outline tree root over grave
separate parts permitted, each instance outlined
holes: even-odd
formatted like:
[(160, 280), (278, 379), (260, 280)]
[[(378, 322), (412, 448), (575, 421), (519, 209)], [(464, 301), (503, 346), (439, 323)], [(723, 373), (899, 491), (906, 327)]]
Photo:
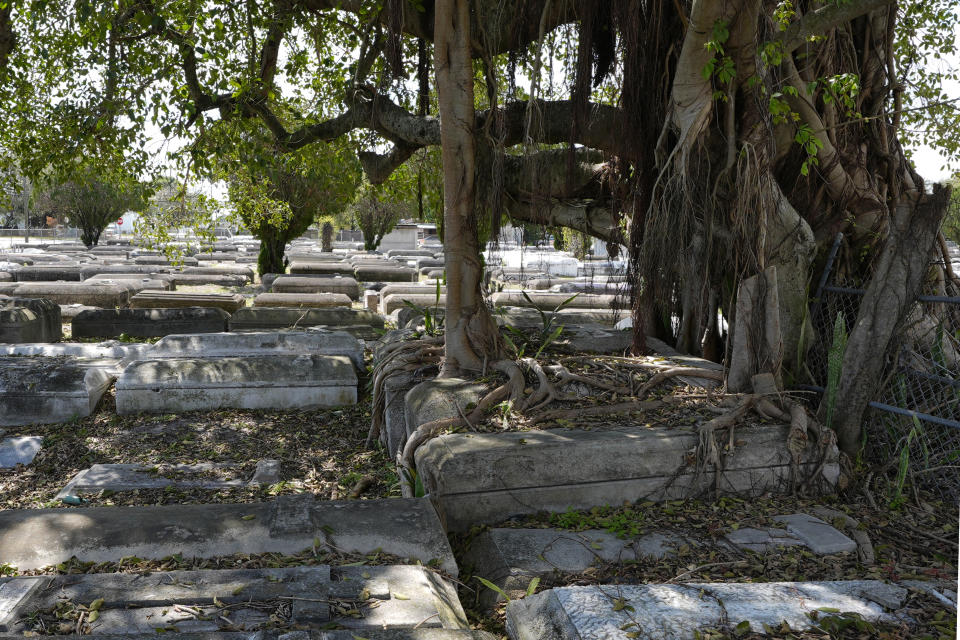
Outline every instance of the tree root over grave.
[[(732, 452), (735, 448), (735, 428), (752, 410), (762, 417), (790, 423), (790, 429), (787, 439), (787, 448), (791, 457), (791, 494), (796, 494), (802, 479), (800, 465), (802, 454), (806, 450), (810, 434), (816, 438), (819, 446), (819, 462), (815, 470), (805, 480), (800, 488), (801, 493), (807, 492), (820, 475), (827, 461), (827, 454), (836, 443), (836, 434), (831, 430), (821, 427), (802, 405), (785, 397), (779, 399), (784, 408), (780, 407), (773, 398), (759, 394), (749, 394), (737, 396), (727, 396), (727, 402), (735, 401), (735, 406), (699, 427), (699, 441), (695, 454), (697, 476), (703, 473), (711, 466), (715, 471), (715, 492), (719, 495), (719, 484), (724, 465), (725, 452)], [(727, 444), (723, 449), (718, 445), (716, 432), (727, 429)]]
[(371, 426), (365, 444), (367, 448), (371, 448), (380, 436), (384, 423), (386, 411), (385, 384), (390, 378), (406, 372), (420, 371), (440, 364), (443, 354), (443, 337), (435, 337), (394, 343), (385, 347), (381, 355), (381, 359), (372, 372), (372, 413)]
[[(457, 406), (458, 416), (428, 422), (417, 428), (397, 455), (397, 463), (405, 477), (401, 483), (403, 495), (408, 497), (414, 494), (414, 462), (417, 449), (426, 442), (447, 430), (464, 427), (472, 429), (486, 418), (499, 403), (508, 402), (513, 412), (521, 417), (524, 424), (530, 426), (547, 421), (585, 416), (610, 415), (652, 410), (663, 406), (662, 401), (645, 399), (655, 387), (680, 376), (723, 381), (723, 375), (720, 371), (624, 358), (616, 358), (616, 368), (605, 367), (613, 373), (626, 369), (642, 369), (656, 372), (649, 380), (637, 388), (631, 375), (629, 385), (571, 372), (562, 362), (584, 361), (603, 366), (601, 359), (576, 356), (554, 364), (545, 365), (532, 358), (496, 361), (488, 367), (507, 375), (507, 381), (486, 394), (469, 413)], [(806, 491), (822, 472), (831, 443), (835, 443), (835, 433), (821, 427), (801, 405), (785, 397), (757, 394), (718, 396), (709, 394), (713, 397), (723, 397), (725, 406), (720, 415), (702, 425), (694, 458), (698, 476), (710, 467), (715, 469), (718, 489), (726, 455), (735, 449), (735, 428), (752, 411), (764, 418), (791, 424), (787, 446), (791, 456), (791, 492)], [(373, 386), (373, 418), (366, 445), (370, 447), (379, 436), (383, 424), (385, 411), (384, 384), (394, 375), (440, 365), (443, 356), (442, 338), (431, 338), (399, 343), (388, 348), (374, 371)], [(582, 384), (623, 397), (624, 401), (606, 405), (568, 409), (547, 409), (555, 401), (574, 401), (577, 397), (564, 394), (561, 389), (568, 384)], [(800, 461), (812, 433), (819, 445), (820, 462), (813, 474), (805, 479), (801, 478)], [(526, 380), (521, 363), (537, 378), (536, 387), (525, 395)], [(718, 433), (727, 429), (725, 446), (718, 445)]]

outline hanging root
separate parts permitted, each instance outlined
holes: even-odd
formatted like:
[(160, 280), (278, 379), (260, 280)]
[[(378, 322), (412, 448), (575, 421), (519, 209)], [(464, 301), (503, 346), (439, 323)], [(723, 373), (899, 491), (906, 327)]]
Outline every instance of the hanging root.
[(406, 477), (401, 479), (401, 488), (403, 497), (415, 497), (412, 484), (415, 452), (419, 446), (447, 429), (474, 424), (483, 419), (490, 410), (497, 404), (508, 398), (511, 392), (511, 383), (509, 382), (496, 388), (481, 399), (469, 415), (436, 420), (422, 424), (408, 438), (403, 449), (398, 455), (398, 464), (405, 473)]
[(699, 429), (699, 444), (701, 468), (710, 463), (720, 469), (721, 463), (720, 451), (716, 441), (716, 430), (727, 428), (729, 432), (728, 445), (728, 450), (732, 450), (734, 446), (734, 427), (758, 401), (758, 396), (752, 394), (742, 397), (733, 409), (701, 425)]
[(371, 425), (365, 444), (365, 448), (371, 448), (380, 436), (385, 418), (386, 406), (384, 385), (389, 378), (408, 371), (414, 371), (438, 364), (443, 356), (443, 338), (427, 338), (425, 339), (399, 342), (385, 347), (382, 354), (381, 360), (373, 370), (372, 409)]

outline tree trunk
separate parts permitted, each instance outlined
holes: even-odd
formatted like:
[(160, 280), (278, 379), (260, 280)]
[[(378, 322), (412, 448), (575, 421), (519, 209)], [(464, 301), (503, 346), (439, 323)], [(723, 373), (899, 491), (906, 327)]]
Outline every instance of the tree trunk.
[(267, 273), (284, 274), (286, 269), (284, 256), (287, 239), (284, 231), (267, 226), (262, 226), (257, 234), (260, 239), (260, 248), (258, 258), (258, 272), (261, 277)]
[(480, 286), (483, 272), (477, 229), (475, 178), (476, 163), (473, 70), (470, 47), (470, 0), (441, 0), (436, 3), (435, 26), (435, 67), (441, 130), (441, 141), (444, 187), (444, 248), (447, 279), (444, 375), (456, 375), (463, 370), (480, 371), (497, 358), (498, 343), (496, 326), (482, 299)]
[[(850, 333), (843, 359), (834, 417), (840, 448), (852, 458), (857, 454), (862, 432), (861, 425), (868, 404), (876, 392), (896, 330), (913, 306), (923, 280), (929, 269), (930, 254), (949, 200), (950, 189), (937, 185), (932, 196), (923, 196), (917, 205), (903, 203), (896, 207), (890, 224), (891, 231), (862, 300), (855, 325)], [(827, 410), (822, 403), (821, 412)]]

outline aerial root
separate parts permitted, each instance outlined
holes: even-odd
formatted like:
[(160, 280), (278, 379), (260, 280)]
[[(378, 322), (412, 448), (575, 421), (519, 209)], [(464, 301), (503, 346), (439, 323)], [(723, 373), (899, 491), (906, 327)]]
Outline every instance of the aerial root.
[(384, 386), (388, 379), (406, 372), (415, 371), (439, 363), (443, 355), (442, 338), (424, 338), (426, 339), (398, 342), (385, 348), (385, 355), (373, 371), (371, 424), (365, 444), (365, 448), (371, 448), (380, 436), (385, 418), (386, 406)]
[(508, 398), (511, 392), (511, 383), (507, 382), (490, 392), (479, 401), (477, 405), (468, 415), (436, 420), (422, 424), (409, 436), (402, 450), (398, 455), (397, 463), (405, 473), (406, 477), (401, 479), (401, 488), (403, 497), (414, 497), (413, 474), (415, 452), (419, 446), (448, 429), (474, 424), (484, 418), (489, 411), (497, 404)]

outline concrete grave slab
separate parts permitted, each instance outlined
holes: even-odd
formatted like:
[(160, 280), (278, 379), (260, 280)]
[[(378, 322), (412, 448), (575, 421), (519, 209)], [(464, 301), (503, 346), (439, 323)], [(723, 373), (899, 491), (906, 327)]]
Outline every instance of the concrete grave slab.
[(336, 293), (303, 294), (293, 293), (261, 293), (254, 298), (253, 307), (278, 307), (311, 308), (350, 307), (352, 303), (350, 297), (345, 294)]
[(492, 304), (496, 307), (504, 306), (521, 307), (532, 307), (545, 311), (553, 311), (558, 307), (562, 305), (564, 309), (576, 309), (605, 310), (615, 308), (617, 296), (612, 295), (578, 294), (574, 296), (566, 293), (557, 293), (538, 291), (522, 292), (505, 290), (494, 294), (491, 298)]
[(116, 341), (106, 341), (99, 343), (57, 343), (53, 344), (41, 343), (10, 345), (0, 345), (0, 356), (44, 356), (48, 357), (67, 356), (74, 356), (87, 359), (100, 359), (107, 360), (138, 357), (144, 353), (153, 346), (143, 343), (128, 343)]
[(232, 313), (243, 307), (246, 303), (245, 298), (239, 294), (201, 294), (177, 291), (143, 291), (130, 298), (130, 307), (135, 308), (171, 308), (194, 307), (206, 307), (222, 309), (228, 313)]
[[(635, 539), (623, 539), (610, 532), (599, 530), (575, 532), (559, 529), (494, 528), (485, 531), (474, 538), (461, 560), (461, 568), (472, 567), (472, 575), (481, 576), (500, 587), (509, 596), (523, 595), (532, 579), (557, 573), (562, 574), (579, 573), (599, 563), (623, 563), (658, 560), (674, 553), (674, 549), (689, 542), (681, 536), (657, 532), (644, 535)], [(479, 587), (481, 605), (489, 608), (504, 597), (491, 589)]]
[[(811, 612), (825, 608), (856, 614), (869, 621), (891, 621), (896, 618), (870, 598), (871, 591), (890, 592), (890, 585), (877, 581), (832, 581), (834, 582), (706, 583), (628, 585), (606, 585), (556, 588), (507, 604), (507, 628), (513, 640), (603, 640), (633, 637), (651, 640), (669, 640), (692, 637), (698, 632), (710, 628), (731, 629), (741, 622), (748, 622), (752, 631), (763, 634), (765, 624), (775, 628), (786, 621), (795, 632), (812, 628)], [(901, 594), (897, 601), (902, 604), (907, 590), (898, 588)]]
[(141, 337), (160, 337), (172, 334), (194, 333), (195, 334), (221, 332), (226, 331), (229, 315), (224, 309), (208, 307), (176, 308), (99, 309), (81, 312), (72, 321), (72, 334), (74, 338), (101, 337), (118, 337), (122, 335)]
[(364, 367), (363, 344), (349, 333), (338, 331), (317, 330), (313, 331), (271, 331), (236, 333), (227, 332), (196, 335), (170, 335), (161, 339), (149, 350), (148, 355), (150, 359), (169, 358), (179, 358), (190, 356), (211, 358), (248, 356), (272, 354), (301, 355), (334, 355), (347, 356), (359, 370)]
[(116, 360), (89, 360), (69, 356), (47, 357), (40, 356), (34, 357), (0, 356), (0, 425), (21, 425), (35, 423), (55, 423), (89, 415), (114, 378), (111, 371), (116, 365)]
[(73, 338), (113, 338), (123, 335), (152, 338), (182, 333), (210, 333), (226, 331), (229, 315), (225, 310), (212, 307), (186, 307), (169, 309), (98, 309), (80, 312), (72, 321)]
[[(512, 516), (544, 511), (554, 512), (644, 500), (671, 500), (691, 496), (716, 486), (722, 494), (748, 495), (789, 490), (791, 474), (790, 454), (786, 447), (788, 425), (755, 425), (738, 427), (737, 437), (745, 442), (729, 455), (718, 480), (712, 472), (697, 474), (687, 463), (687, 453), (699, 443), (696, 427), (649, 427), (615, 426), (600, 430), (558, 429), (525, 432), (450, 434), (436, 437), (417, 449), (416, 467), (424, 486), (436, 504), (448, 529), (460, 531), (481, 523), (496, 523)], [(810, 474), (817, 468), (818, 452), (811, 443), (802, 455), (801, 470)], [(837, 454), (834, 450), (820, 472), (827, 484), (836, 480)]]
[[(4, 625), (7, 631), (28, 631), (26, 616), (36, 611), (50, 610), (63, 600), (81, 603), (103, 598), (98, 619), (90, 626), (99, 634), (142, 633), (155, 632), (158, 627), (173, 631), (210, 633), (241, 626), (251, 630), (276, 626), (270, 614), (296, 628), (317, 629), (343, 627), (359, 630), (385, 628), (401, 629), (405, 628), (468, 629), (468, 625), (452, 584), (421, 567), (404, 565), (356, 568), (323, 566), (268, 569), (214, 570), (161, 572), (148, 575), (126, 574), (92, 574), (79, 577), (58, 576), (39, 578), (42, 589), (35, 587), (32, 578), (15, 578), (6, 583), (22, 590), (21, 582), (30, 585), (30, 591), (18, 599), (19, 618)], [(229, 606), (227, 613), (220, 609)]]
[(126, 306), (130, 299), (131, 293), (128, 285), (115, 281), (83, 282), (33, 282), (20, 284), (14, 291), (14, 295), (18, 297), (35, 298), (45, 298), (59, 305), (80, 304), (94, 307), (107, 308), (121, 307)]
[(178, 272), (172, 274), (174, 284), (177, 286), (199, 286), (210, 285), (228, 287), (240, 287), (247, 284), (247, 280), (243, 276), (224, 274), (189, 274)]
[(289, 269), (290, 274), (295, 275), (319, 275), (334, 276), (339, 275), (352, 277), (354, 274), (353, 265), (340, 259), (340, 256), (336, 256), (335, 260), (325, 261), (303, 260), (305, 261), (296, 260), (291, 262)]
[(238, 265), (219, 265), (217, 266), (189, 266), (182, 269), (181, 273), (187, 275), (226, 275), (239, 276), (245, 279), (249, 283), (254, 281), (254, 273), (251, 268)]
[(273, 484), (279, 481), (280, 462), (276, 460), (266, 459), (258, 461), (254, 474), (248, 479), (236, 477), (234, 471), (238, 465), (226, 463), (204, 463), (148, 466), (140, 464), (97, 464), (78, 473), (57, 495), (54, 499), (93, 493), (105, 490), (120, 492), (144, 489), (163, 489), (170, 487), (177, 489), (199, 489), (216, 490)]
[(358, 380), (353, 364), (346, 356), (330, 355), (255, 355), (246, 357), (153, 359), (135, 361), (127, 367), (117, 381), (116, 390), (117, 413), (125, 415), (141, 412), (165, 413), (226, 408), (295, 410), (356, 404)]
[(63, 263), (23, 265), (14, 273), (15, 277), (18, 282), (45, 282), (68, 281), (80, 282), (82, 279), (80, 271), (81, 265), (75, 261), (70, 263)]
[(782, 529), (771, 528), (761, 529), (746, 527), (731, 532), (725, 536), (727, 541), (740, 548), (758, 553), (772, 553), (783, 547), (804, 546), (804, 541)]
[(360, 292), (358, 281), (351, 277), (341, 276), (326, 277), (320, 276), (293, 276), (281, 275), (274, 280), (270, 291), (274, 293), (288, 293), (309, 294), (332, 293), (347, 295), (351, 300), (358, 300)]
[(144, 290), (161, 290), (168, 291), (175, 290), (175, 285), (172, 276), (165, 274), (156, 274), (152, 275), (138, 274), (105, 274), (103, 275), (96, 275), (86, 279), (84, 282), (97, 282), (110, 281), (126, 283), (131, 283), (133, 295)]
[(42, 341), (45, 329), (43, 319), (39, 317), (31, 310), (24, 307), (0, 307), (0, 343), (11, 343), (34, 342)]
[(360, 263), (355, 265), (354, 271), (355, 277), (359, 282), (416, 282), (418, 278), (418, 273), (416, 269), (402, 267), (388, 266), (389, 263), (381, 265)]
[(440, 378), (432, 380), (424, 381), (411, 389), (404, 398), (406, 435), (404, 433), (404, 440), (419, 426), (431, 421), (457, 417), (470, 412), (471, 406), (476, 406), (487, 390), (485, 385), (458, 378)]
[(773, 517), (773, 520), (786, 524), (787, 531), (801, 540), (815, 553), (822, 554), (830, 554), (856, 552), (857, 548), (856, 542), (819, 518), (805, 514), (793, 514)]
[[(52, 301), (40, 298), (28, 298), (16, 297), (4, 298), (0, 297), (0, 308), (19, 307), (29, 309), (40, 321), (40, 328), (37, 339), (33, 341), (24, 340), (23, 342), (56, 342), (62, 338), (62, 315), (59, 306)], [(0, 342), (5, 342), (1, 338)]]
[(444, 293), (437, 297), (435, 289), (431, 293), (428, 287), (424, 287), (425, 293), (395, 293), (388, 295), (384, 295), (381, 291), (381, 310), (384, 314), (388, 315), (399, 309), (412, 305), (416, 307), (428, 309), (431, 313), (438, 308), (444, 308), (446, 303), (446, 297)]
[(428, 499), (392, 499), (341, 501), (315, 501), (312, 493), (294, 496), (282, 496), (271, 502), (243, 504), (214, 504), (129, 507), (80, 507), (69, 509), (0, 510), (0, 558), (21, 569), (39, 568), (65, 561), (74, 556), (83, 561), (111, 561), (131, 555), (154, 560), (179, 553), (186, 557), (208, 558), (238, 553), (296, 553), (311, 547), (317, 538), (343, 551), (369, 554), (378, 551), (435, 565), (456, 577), (458, 569), (445, 533)]
[(273, 329), (294, 328), (303, 329), (309, 327), (321, 326), (334, 330), (345, 331), (360, 339), (375, 340), (381, 335), (385, 320), (379, 314), (367, 311), (341, 308), (307, 309), (299, 309), (264, 307), (247, 307), (239, 310), (232, 315), (229, 322), (229, 331), (260, 331)]
[(12, 468), (20, 464), (25, 466), (30, 464), (42, 447), (43, 438), (38, 436), (19, 436), (17, 437), (9, 437), (0, 439), (0, 468)]

